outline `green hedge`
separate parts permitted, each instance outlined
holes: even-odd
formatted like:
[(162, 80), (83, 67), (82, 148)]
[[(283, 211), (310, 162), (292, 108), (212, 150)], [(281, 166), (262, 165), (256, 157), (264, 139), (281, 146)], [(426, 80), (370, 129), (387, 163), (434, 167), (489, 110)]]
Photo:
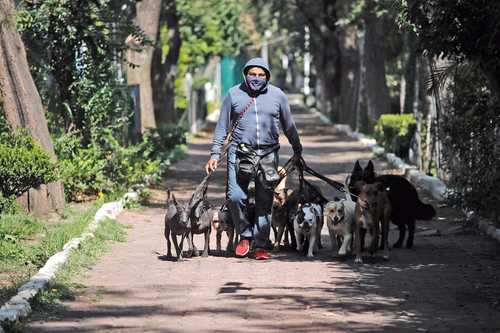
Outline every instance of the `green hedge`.
[(387, 152), (391, 152), (402, 158), (408, 158), (408, 155), (411, 141), (416, 129), (416, 120), (412, 114), (383, 114), (379, 119), (375, 127), (374, 135), (379, 145), (381, 145)]
[(56, 180), (57, 176), (56, 165), (45, 151), (25, 132), (22, 131), (16, 134), (5, 132), (0, 134), (0, 191), (2, 199), (0, 210), (4, 209), (10, 205), (6, 202), (24, 193), (30, 188), (35, 188), (43, 184)]

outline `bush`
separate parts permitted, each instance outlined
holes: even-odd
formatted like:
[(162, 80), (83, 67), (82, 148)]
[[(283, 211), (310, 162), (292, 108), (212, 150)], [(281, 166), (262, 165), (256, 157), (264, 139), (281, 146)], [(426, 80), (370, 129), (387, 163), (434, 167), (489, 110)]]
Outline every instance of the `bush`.
[(379, 119), (375, 127), (374, 135), (376, 140), (387, 152), (391, 152), (402, 158), (408, 158), (409, 149), (411, 144), (411, 141), (416, 129), (416, 120), (412, 114), (383, 114)]
[(56, 180), (56, 164), (42, 148), (25, 132), (21, 132), (17, 134), (11, 134), (7, 132), (0, 135), (0, 192), (4, 198), (21, 195), (30, 188), (35, 188), (43, 184)]
[(465, 207), (479, 211), (484, 215), (500, 221), (500, 207), (498, 203), (500, 199), (500, 170), (497, 165), (500, 158), (500, 108), (497, 100), (487, 87), (486, 80), (477, 69), (466, 70), (457, 71), (451, 84), (445, 99), (445, 111), (441, 119), (441, 129), (440, 134), (443, 145), (444, 165), (449, 175), (449, 182), (448, 186), (453, 194), (453, 199)]
[(98, 140), (92, 142), (85, 148), (81, 148), (83, 139), (76, 133), (62, 135), (54, 140), (55, 149), (59, 159), (61, 176), (65, 186), (65, 195), (68, 200), (79, 201), (98, 195), (102, 192), (107, 192), (126, 188), (134, 184), (143, 182), (145, 178), (165, 170), (171, 158), (170, 154), (178, 145), (186, 142), (186, 130), (177, 125), (164, 125), (143, 135), (142, 141), (134, 145), (125, 147), (115, 138), (115, 134), (112, 128), (102, 128)]

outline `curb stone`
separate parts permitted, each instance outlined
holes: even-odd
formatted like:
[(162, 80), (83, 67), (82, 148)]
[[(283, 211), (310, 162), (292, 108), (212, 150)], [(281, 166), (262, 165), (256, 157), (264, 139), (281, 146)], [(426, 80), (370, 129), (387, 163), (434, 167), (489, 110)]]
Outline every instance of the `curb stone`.
[(103, 204), (96, 213), (93, 220), (89, 224), (80, 237), (73, 238), (66, 243), (61, 251), (56, 253), (50, 257), (42, 268), (27, 282), (18, 289), (18, 293), (3, 305), (0, 309), (0, 333), (4, 332), (3, 328), (29, 315), (32, 311), (30, 302), (36, 295), (55, 275), (57, 271), (67, 260), (72, 250), (79, 247), (81, 243), (90, 238), (94, 237), (94, 234), (100, 222), (105, 219), (115, 219), (123, 210), (125, 205), (129, 202), (138, 200), (139, 196), (138, 192), (128, 192), (118, 201)]
[[(333, 125), (334, 131), (348, 136), (361, 142), (366, 146), (371, 148), (374, 155), (378, 157), (382, 157), (386, 159), (389, 164), (403, 171), (406, 177), (413, 183), (418, 185), (426, 190), (439, 202), (443, 202), (445, 198), (446, 186), (443, 181), (436, 177), (429, 176), (421, 172), (414, 166), (406, 163), (394, 154), (390, 153), (386, 154), (384, 148), (378, 145), (374, 139), (370, 139), (360, 133), (353, 131), (348, 124), (334, 124), (324, 115), (317, 110), (311, 109), (312, 113), (318, 116), (322, 123)], [(465, 213), (467, 221), (471, 221), (475, 223), (480, 231), (484, 233), (489, 237), (500, 243), (500, 228), (495, 227), (493, 223), (482, 218), (476, 215), (475, 212), (470, 211)]]

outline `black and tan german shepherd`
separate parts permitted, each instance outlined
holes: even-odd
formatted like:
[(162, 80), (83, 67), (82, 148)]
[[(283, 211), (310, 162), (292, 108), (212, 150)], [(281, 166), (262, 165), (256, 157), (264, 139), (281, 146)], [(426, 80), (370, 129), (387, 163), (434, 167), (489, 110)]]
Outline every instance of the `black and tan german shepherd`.
[(395, 248), (401, 248), (404, 241), (407, 227), (409, 234), (406, 243), (406, 248), (411, 248), (414, 242), (415, 220), (431, 220), (436, 214), (434, 207), (421, 201), (413, 184), (408, 181), (405, 177), (397, 175), (375, 175), (373, 162), (370, 160), (364, 170), (357, 160), (351, 174), (348, 186), (351, 192), (356, 195), (358, 194), (359, 182), (364, 182), (369, 184), (380, 183), (387, 189), (388, 196), (392, 207), (391, 219), (394, 224), (398, 226), (399, 232), (399, 240), (392, 246)]

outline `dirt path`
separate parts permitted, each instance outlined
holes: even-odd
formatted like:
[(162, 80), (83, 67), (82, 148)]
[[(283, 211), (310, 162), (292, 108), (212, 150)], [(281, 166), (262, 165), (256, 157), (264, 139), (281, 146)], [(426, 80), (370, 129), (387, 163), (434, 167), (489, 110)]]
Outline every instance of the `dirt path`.
[[(188, 259), (181, 263), (164, 260), (165, 244), (162, 232), (164, 192), (159, 188), (154, 194), (155, 201), (150, 207), (123, 213), (118, 221), (130, 227), (127, 243), (118, 243), (80, 282), (88, 287), (73, 301), (64, 303), (65, 309), (53, 314), (53, 318), (35, 316), (26, 328), (27, 332), (338, 332), (500, 332), (500, 276), (499, 245), (471, 230), (454, 228), (460, 221), (460, 215), (448, 208), (439, 208), (438, 217), (432, 222), (419, 222), (418, 230), (439, 229), (441, 236), (416, 235), (414, 250), (392, 250), (390, 262), (374, 260), (362, 266), (354, 266), (352, 257), (344, 261), (331, 254), (326, 228), (323, 232), (325, 247), (313, 261), (291, 252), (276, 253), (271, 261), (216, 257)], [(369, 150), (348, 138), (334, 134), (313, 115), (306, 113), (296, 113), (295, 118), (300, 129), (305, 152), (304, 157), (313, 168), (337, 180), (343, 181), (356, 159), (366, 160), (372, 156)], [(187, 159), (177, 164), (169, 174), (165, 183), (185, 200), (202, 177), (200, 170), (207, 157), (211, 135), (207, 134), (193, 139)], [(222, 169), (210, 189), (211, 197), (220, 202), (224, 194)], [(283, 143), (281, 154), (283, 163), (290, 156), (291, 148)], [(320, 183), (328, 198), (335, 194), (327, 187)], [(387, 165), (376, 160), (377, 170), (382, 171)], [(391, 237), (394, 241), (396, 230), (391, 230)], [(213, 236), (210, 248), (216, 248)], [(201, 235), (196, 241), (201, 245)]]

